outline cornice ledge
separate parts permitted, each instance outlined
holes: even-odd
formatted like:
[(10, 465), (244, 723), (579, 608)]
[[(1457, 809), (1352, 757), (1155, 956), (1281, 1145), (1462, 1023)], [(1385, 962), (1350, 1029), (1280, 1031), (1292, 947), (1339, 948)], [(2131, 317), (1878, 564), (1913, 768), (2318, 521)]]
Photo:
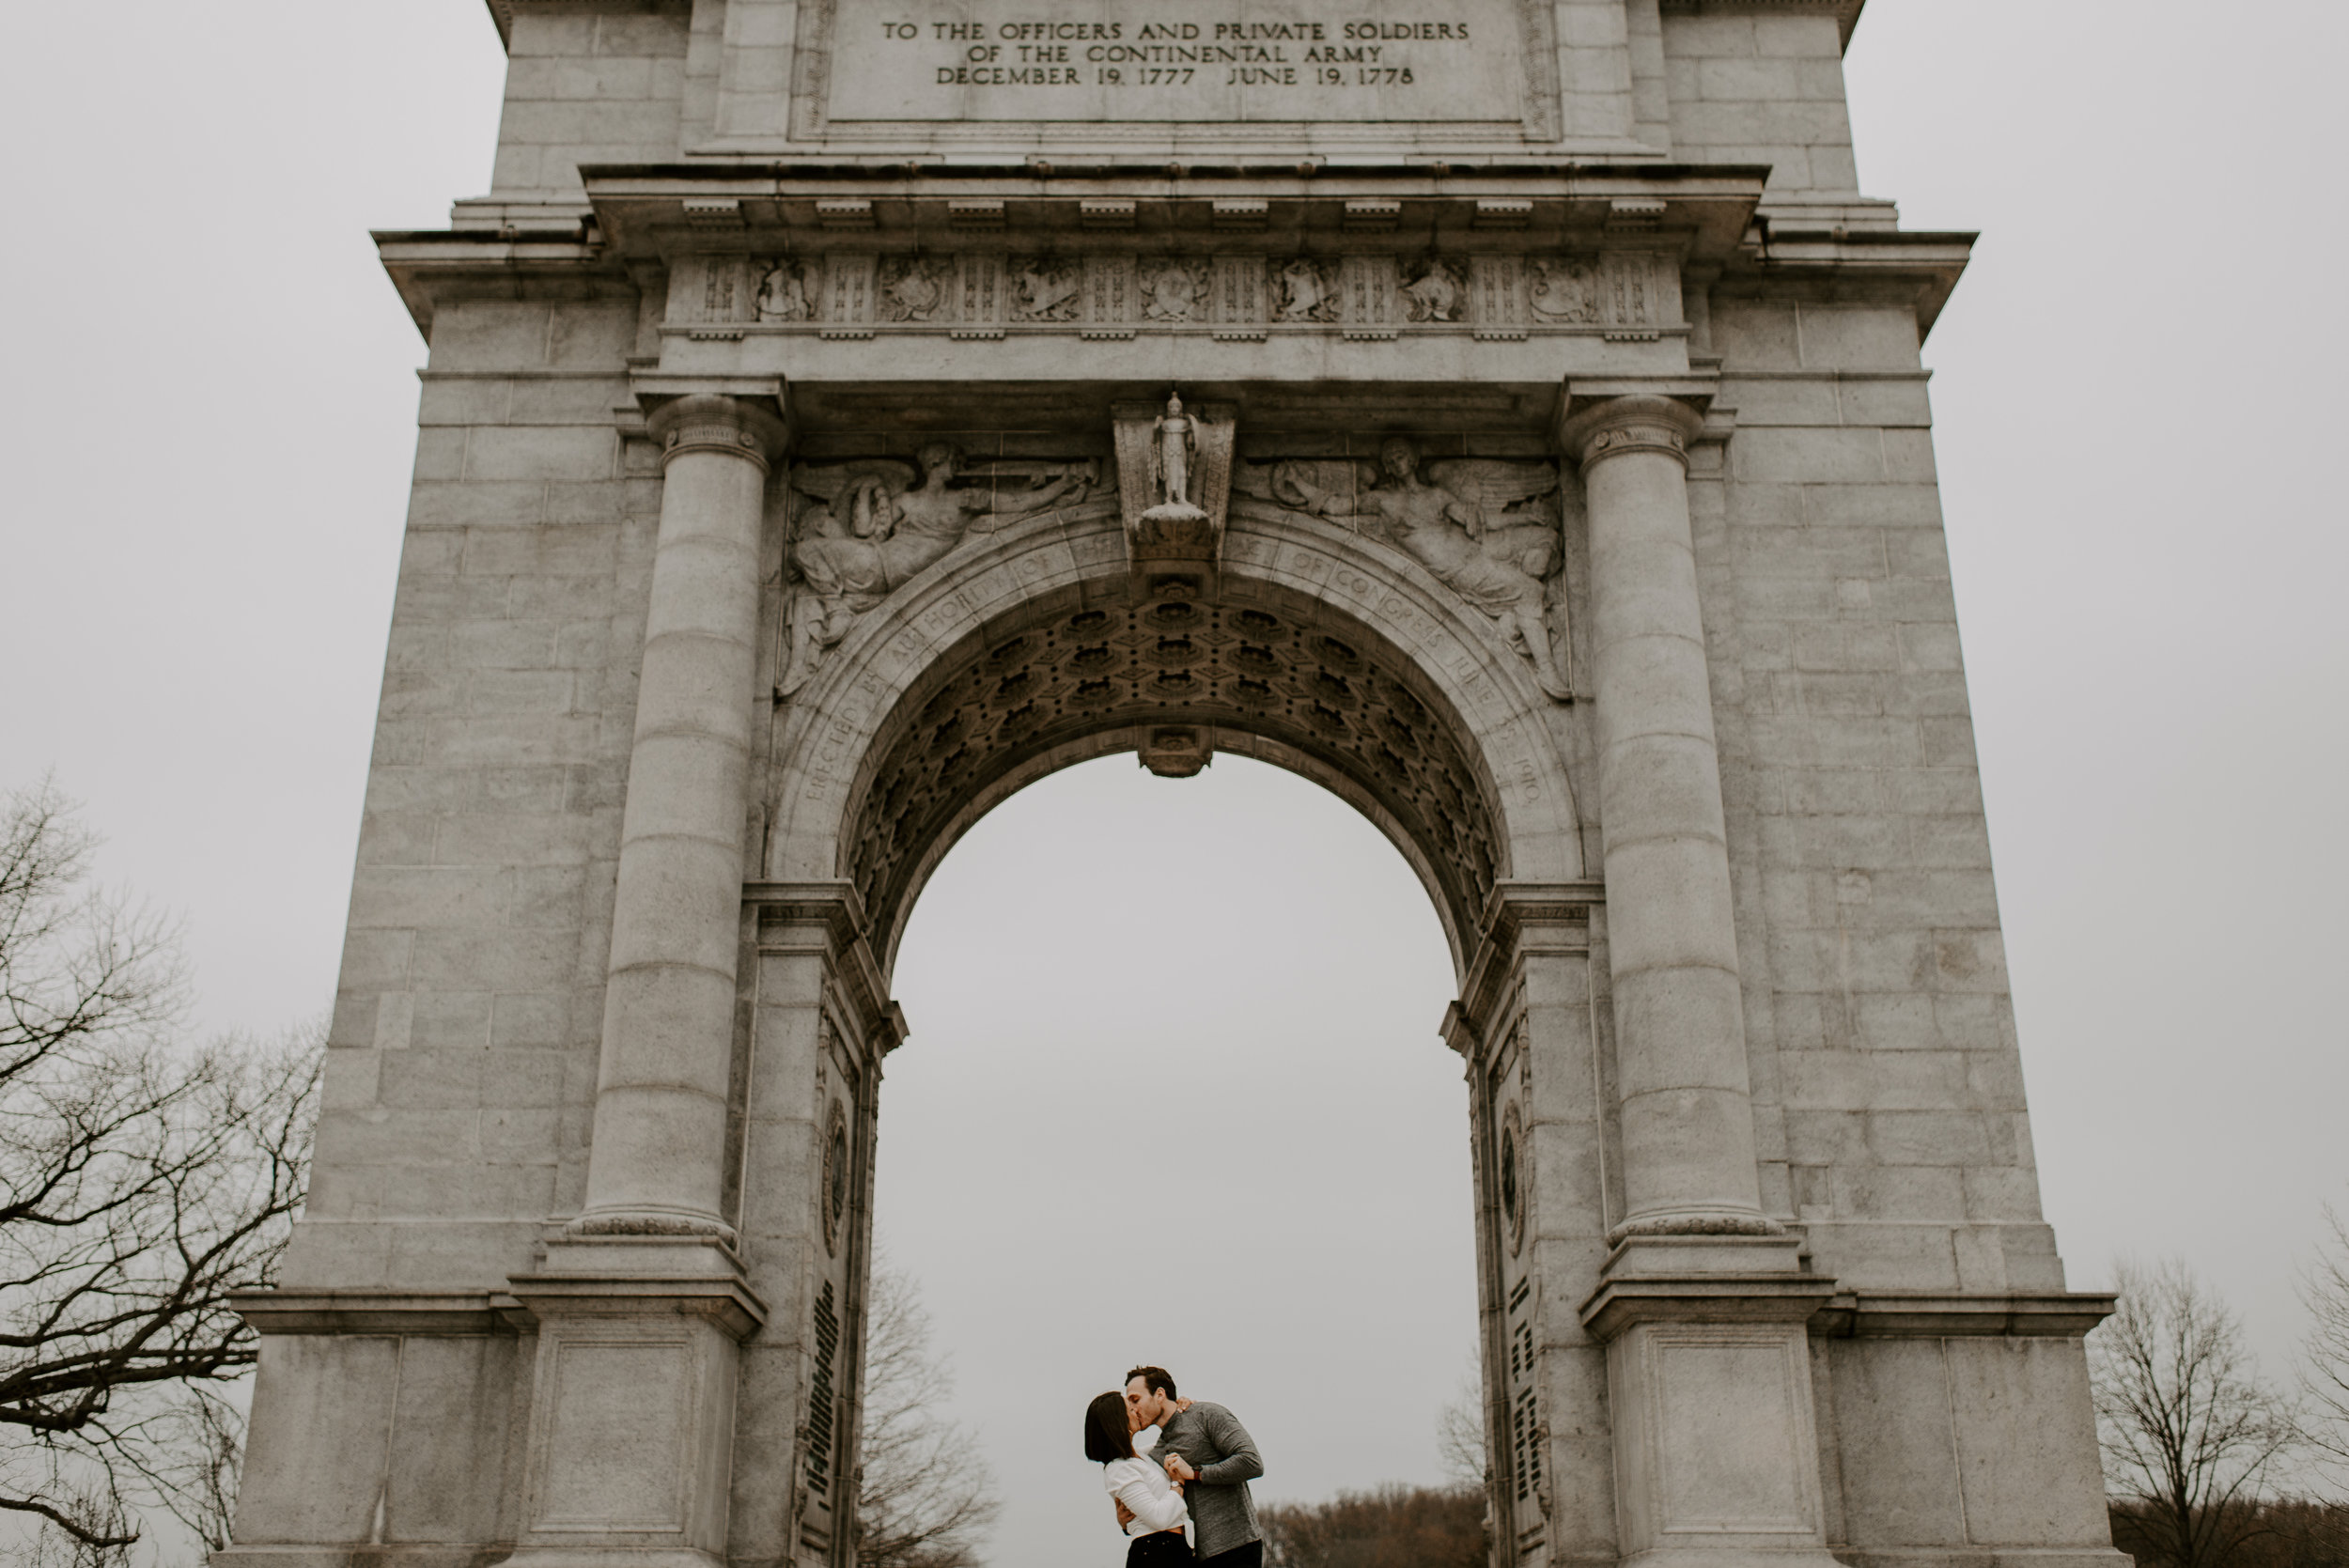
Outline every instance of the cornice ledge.
[(1775, 1271), (1768, 1272), (1638, 1275), (1606, 1279), (1577, 1309), (1586, 1330), (1603, 1343), (1641, 1323), (1705, 1324), (1807, 1323), (1827, 1307), (1836, 1292), (1834, 1279)]
[(2112, 1293), (2048, 1292), (1967, 1293), (1920, 1290), (1840, 1291), (1824, 1309), (1813, 1328), (1826, 1335), (1842, 1338), (2032, 1337), (2078, 1339), (2115, 1311), (2117, 1298)]
[(530, 1318), (514, 1296), (498, 1291), (402, 1290), (390, 1288), (280, 1289), (231, 1292), (231, 1307), (260, 1335), (335, 1335), (471, 1337), (514, 1333), (529, 1326)]
[(661, 8), (662, 0), (487, 0), (488, 8), (502, 45), (510, 51), (512, 26), (517, 16), (527, 11), (643, 11)]
[(766, 1302), (740, 1279), (730, 1274), (690, 1275), (613, 1273), (593, 1275), (559, 1273), (519, 1274), (508, 1279), (512, 1297), (537, 1320), (554, 1315), (638, 1316), (656, 1312), (709, 1319), (738, 1340), (746, 1338), (765, 1323), (770, 1312)]
[(1773, 11), (1832, 15), (1837, 19), (1842, 44), (1847, 49), (1866, 0), (1659, 0), (1662, 12), (1704, 12)]

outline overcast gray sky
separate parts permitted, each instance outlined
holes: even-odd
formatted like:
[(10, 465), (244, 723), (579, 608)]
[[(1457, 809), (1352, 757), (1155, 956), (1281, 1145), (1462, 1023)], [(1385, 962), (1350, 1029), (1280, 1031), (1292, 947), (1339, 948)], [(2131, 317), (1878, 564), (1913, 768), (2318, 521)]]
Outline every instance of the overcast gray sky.
[[(2301, 1326), (2290, 1281), (2323, 1200), (2349, 1197), (2341, 1001), (2348, 650), (2336, 380), (2346, 350), (2338, 174), (2349, 21), (2320, 0), (2221, 9), (2180, 0), (1873, 0), (1847, 61), (1864, 183), (1919, 226), (1985, 230), (1975, 263), (1928, 345), (1950, 536), (2046, 1198), (2076, 1284), (2099, 1283), (2116, 1250), (2184, 1254), (2243, 1311), (2271, 1372), (2283, 1373)], [(430, 227), (488, 181), (502, 59), (480, 0), (128, 0), (113, 8), (19, 7), (0, 55), (0, 131), (13, 154), (0, 282), (16, 310), (0, 434), (0, 784), (54, 770), (110, 839), (103, 873), (185, 914), (208, 1025), (268, 1029), (324, 1011), (334, 981), (405, 502), (421, 345), (373, 257), (368, 227)], [(1196, 782), (1161, 782), (1114, 759), (1046, 781), (998, 811), (949, 857), (912, 920), (895, 987), (915, 1029), (885, 1088), (879, 1222), (898, 1263), (920, 1278), (1009, 1502), (996, 1560), (1068, 1568), (1102, 1557), (1101, 1500), (1074, 1451), (1077, 1404), (1144, 1355), (1241, 1410), (1269, 1451), (1271, 1497), (1436, 1475), (1431, 1426), (1473, 1335), (1463, 1087), (1433, 1032), (1451, 985), (1435, 918), (1395, 853), (1336, 800), (1288, 776), (1227, 758)], [(1132, 1244), (1130, 1214), (1162, 1192), (1177, 1203), (1159, 1250)], [(1239, 1291), (1192, 1282), (1206, 1260)]]

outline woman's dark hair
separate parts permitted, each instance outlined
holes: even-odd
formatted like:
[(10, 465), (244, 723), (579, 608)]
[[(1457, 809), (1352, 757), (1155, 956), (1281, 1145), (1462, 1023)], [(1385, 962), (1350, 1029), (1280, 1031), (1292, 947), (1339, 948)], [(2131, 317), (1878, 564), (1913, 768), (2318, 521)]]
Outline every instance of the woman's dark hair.
[(1126, 1402), (1122, 1394), (1113, 1391), (1098, 1394), (1087, 1406), (1084, 1422), (1084, 1442), (1086, 1457), (1093, 1462), (1105, 1464), (1115, 1459), (1136, 1457), (1132, 1444)]

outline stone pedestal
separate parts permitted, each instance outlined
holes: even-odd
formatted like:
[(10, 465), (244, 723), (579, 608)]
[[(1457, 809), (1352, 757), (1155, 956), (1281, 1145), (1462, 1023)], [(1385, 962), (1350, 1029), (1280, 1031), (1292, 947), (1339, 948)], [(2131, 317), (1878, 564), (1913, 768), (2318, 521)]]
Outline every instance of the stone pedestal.
[(538, 1324), (519, 1536), (511, 1562), (521, 1568), (722, 1568), (726, 1560), (730, 1464), (736, 1421), (740, 1342), (763, 1323), (766, 1306), (742, 1284), (738, 1259), (723, 1248), (689, 1238), (559, 1243), (550, 1249), (544, 1270), (512, 1280), (513, 1295)]

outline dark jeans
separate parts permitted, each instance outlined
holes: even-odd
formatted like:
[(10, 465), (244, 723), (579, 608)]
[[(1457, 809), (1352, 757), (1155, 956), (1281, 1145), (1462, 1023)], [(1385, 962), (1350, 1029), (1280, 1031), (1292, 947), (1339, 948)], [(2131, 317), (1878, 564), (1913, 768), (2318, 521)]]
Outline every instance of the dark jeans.
[(1261, 1568), (1263, 1558), (1263, 1542), (1256, 1540), (1212, 1557), (1196, 1560), (1200, 1568)]
[(1192, 1552), (1183, 1533), (1178, 1530), (1157, 1532), (1130, 1539), (1126, 1568), (1171, 1568), (1176, 1564), (1191, 1564), (1194, 1560)]

